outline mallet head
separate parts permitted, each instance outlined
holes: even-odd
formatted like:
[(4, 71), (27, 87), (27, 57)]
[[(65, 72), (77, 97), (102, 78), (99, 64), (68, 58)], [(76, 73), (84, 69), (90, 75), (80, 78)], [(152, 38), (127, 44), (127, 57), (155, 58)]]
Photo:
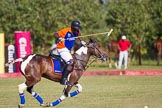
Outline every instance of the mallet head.
[(109, 29), (111, 30), (107, 33), (107, 37), (109, 37), (113, 30), (114, 29)]

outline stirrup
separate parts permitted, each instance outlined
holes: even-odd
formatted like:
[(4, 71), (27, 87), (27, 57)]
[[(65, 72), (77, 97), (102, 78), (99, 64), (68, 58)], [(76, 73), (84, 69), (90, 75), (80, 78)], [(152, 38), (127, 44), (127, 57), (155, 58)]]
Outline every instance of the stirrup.
[[(60, 84), (69, 86), (73, 86), (74, 85), (70, 84), (68, 80), (66, 79), (68, 78), (65, 78), (61, 80), (60, 83)], [(62, 80), (63, 80), (63, 81), (62, 82)]]
[(70, 81), (66, 80), (65, 85), (72, 87), (73, 85), (68, 82)]
[(60, 84), (65, 85), (66, 85), (67, 81), (68, 83), (67, 78), (62, 78), (60, 82)]
[(73, 85), (69, 83), (69, 80), (68, 82), (67, 80), (66, 85), (72, 87)]

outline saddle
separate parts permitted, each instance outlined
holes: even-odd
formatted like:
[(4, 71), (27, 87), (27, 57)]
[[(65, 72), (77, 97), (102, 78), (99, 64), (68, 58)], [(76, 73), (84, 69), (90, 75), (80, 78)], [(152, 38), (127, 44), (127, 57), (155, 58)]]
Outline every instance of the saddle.
[(52, 53), (50, 53), (49, 56), (49, 58), (50, 56), (53, 62), (53, 67), (54, 73), (62, 75), (63, 73), (64, 68), (66, 67), (66, 63), (65, 62), (61, 57), (60, 55), (56, 55)]

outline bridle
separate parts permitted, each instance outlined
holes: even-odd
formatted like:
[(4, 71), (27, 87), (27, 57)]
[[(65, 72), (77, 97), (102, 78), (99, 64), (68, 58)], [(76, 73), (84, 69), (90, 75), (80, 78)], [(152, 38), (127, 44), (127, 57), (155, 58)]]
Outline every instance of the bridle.
[[(84, 46), (87, 47), (88, 49), (91, 48), (94, 49), (95, 52), (95, 56), (92, 57), (95, 57), (92, 59), (90, 63), (86, 64), (87, 61), (85, 61), (81, 59), (76, 58), (75, 54), (74, 54), (74, 57), (76, 61), (77, 67), (75, 70), (82, 70), (82, 71), (85, 71), (93, 62), (96, 61), (97, 59), (100, 59), (100, 60), (105, 61), (108, 59), (106, 57), (105, 55), (102, 55), (101, 51), (96, 47), (96, 43), (93, 43), (93, 45), (92, 46), (88, 46), (88, 44)], [(80, 63), (81, 65), (78, 65), (79, 64), (78, 61), (80, 61)], [(97, 55), (99, 55), (97, 56)], [(98, 53), (98, 54), (97, 53)], [(86, 64), (86, 65), (85, 64)], [(82, 67), (82, 68), (81, 67)]]
[(106, 56), (102, 55), (101, 51), (96, 47), (95, 43), (94, 42), (93, 47), (89, 47), (87, 48), (91, 48), (95, 49), (95, 54), (99, 53), (97, 54), (99, 54), (98, 58), (97, 56), (94, 56), (103, 61), (105, 61), (107, 60)]
[[(90, 63), (86, 64), (87, 61), (81, 60), (81, 59), (77, 59), (77, 58), (74, 59), (76, 60), (77, 68), (74, 68), (75, 70), (82, 70), (83, 71), (87, 70), (87, 68), (89, 68), (89, 67), (93, 62), (96, 61), (96, 57), (93, 58), (93, 60)], [(81, 62), (81, 65), (78, 65), (78, 61), (80, 61)], [(83, 67), (82, 69), (81, 67)], [(84, 64), (85, 63), (85, 64)], [(86, 65), (85, 64), (86, 64)]]

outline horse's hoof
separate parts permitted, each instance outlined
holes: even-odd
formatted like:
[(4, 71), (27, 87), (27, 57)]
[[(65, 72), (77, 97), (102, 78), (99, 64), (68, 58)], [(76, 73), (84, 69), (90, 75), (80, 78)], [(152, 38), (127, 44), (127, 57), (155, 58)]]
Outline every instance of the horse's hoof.
[(40, 104), (41, 107), (45, 108), (47, 106), (44, 104)]
[(50, 102), (47, 102), (45, 106), (48, 107), (52, 106), (51, 105)]
[(23, 104), (19, 104), (18, 107), (19, 108), (23, 108), (25, 106)]

